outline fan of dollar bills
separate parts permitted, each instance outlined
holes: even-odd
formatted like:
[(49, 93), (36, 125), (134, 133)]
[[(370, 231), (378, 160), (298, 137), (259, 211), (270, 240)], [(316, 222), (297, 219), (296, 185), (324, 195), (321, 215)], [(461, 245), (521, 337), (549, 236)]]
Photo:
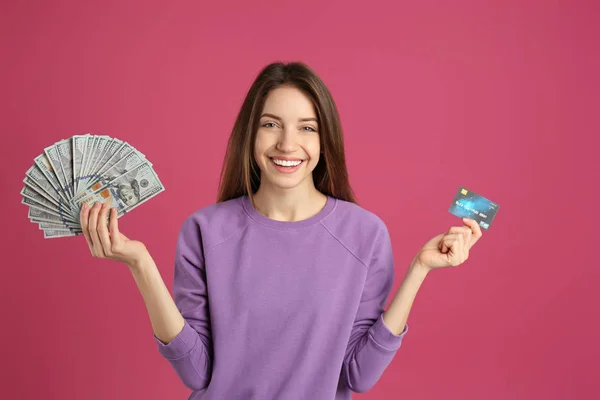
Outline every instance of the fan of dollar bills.
[(31, 222), (39, 224), (39, 229), (43, 230), (44, 238), (57, 238), (82, 234), (79, 215), (81, 207), (85, 202), (91, 206), (96, 202), (109, 202), (117, 211), (118, 218), (166, 190), (149, 162), (143, 154), (126, 142), (108, 136), (85, 134), (62, 140), (44, 149), (44, 153), (34, 159), (34, 165), (27, 171), (22, 192), (22, 203), (29, 206), (28, 216)]

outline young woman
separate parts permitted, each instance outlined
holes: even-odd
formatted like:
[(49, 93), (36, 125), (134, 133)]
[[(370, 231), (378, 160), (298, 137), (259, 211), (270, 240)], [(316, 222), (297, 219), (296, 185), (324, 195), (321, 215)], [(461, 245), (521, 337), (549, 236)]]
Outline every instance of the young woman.
[(129, 239), (119, 231), (116, 212), (111, 209), (107, 227), (108, 204), (81, 209), (81, 225), (93, 256), (121, 261), (128, 266), (146, 304), (160, 354), (168, 360), (184, 384), (194, 391), (189, 399), (258, 399), (262, 400), (303, 399), (320, 400), (351, 399), (351, 392), (365, 392), (376, 383), (398, 350), (409, 326), (405, 323), (417, 292), (428, 272), (436, 268), (459, 265), (466, 260), (470, 249), (482, 235), (476, 221), (464, 219), (465, 226), (456, 226), (430, 240), (416, 255), (388, 310), (383, 309), (394, 282), (394, 266), (391, 241), (383, 220), (356, 204), (348, 179), (341, 128), (336, 106), (324, 83), (306, 64), (298, 63), (272, 63), (263, 69), (251, 87), (235, 123), (226, 151), (217, 203), (198, 209), (183, 222), (177, 245), (172, 299), (150, 254), (141, 242)]

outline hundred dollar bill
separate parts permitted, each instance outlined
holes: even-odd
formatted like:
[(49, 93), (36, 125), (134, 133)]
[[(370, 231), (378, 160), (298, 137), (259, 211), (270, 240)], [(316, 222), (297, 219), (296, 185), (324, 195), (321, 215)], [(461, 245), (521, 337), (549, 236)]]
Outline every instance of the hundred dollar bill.
[[(109, 147), (108, 151), (111, 151), (109, 142), (113, 141), (107, 136), (94, 136), (93, 139), (89, 140), (85, 150), (84, 161), (86, 164), (83, 171), (80, 175), (78, 181), (78, 189), (75, 195), (86, 189), (89, 184), (93, 181), (93, 178), (96, 167), (95, 165), (100, 164), (102, 155), (107, 153), (102, 151), (104, 148)], [(93, 142), (90, 146), (89, 142)]]
[(72, 142), (70, 138), (65, 140), (61, 140), (56, 146), (60, 163), (66, 183), (66, 189), (70, 195), (71, 198), (74, 194), (73, 181), (74, 183), (72, 164), (73, 163), (72, 158)]
[(99, 139), (96, 144), (96, 147), (93, 152), (90, 167), (87, 173), (89, 175), (94, 175), (97, 169), (99, 163), (105, 151), (106, 147), (112, 139), (108, 136), (99, 136)]
[(32, 223), (38, 223), (41, 229), (43, 229), (42, 224), (50, 224), (62, 230), (70, 230), (76, 232), (81, 230), (81, 224), (63, 220), (61, 218), (36, 208), (30, 208), (28, 214), (29, 218)]
[(71, 222), (68, 221), (61, 223), (58, 221), (34, 218), (30, 218), (30, 222), (34, 223), (43, 224), (49, 224), (54, 225), (61, 228), (61, 229), (65, 229), (82, 230), (82, 225)]
[[(26, 185), (22, 189), (20, 193), (21, 195), (34, 201), (50, 209), (54, 210), (58, 212), (60, 210), (60, 206), (51, 201), (30, 187)], [(69, 213), (70, 215), (70, 208)]]
[(53, 188), (55, 192), (64, 202), (68, 202), (69, 198), (66, 194), (62, 189), (57, 179), (57, 175), (60, 173), (55, 172), (46, 155), (45, 154), (41, 154), (34, 159), (34, 162), (46, 178)]
[(68, 230), (58, 230), (50, 229), (48, 230), (44, 230), (44, 237), (45, 239), (56, 238), (73, 236), (77, 236), (81, 234), (79, 233), (72, 232)]
[(70, 202), (66, 202), (58, 193), (50, 183), (46, 177), (37, 165), (33, 165), (27, 172), (23, 182), (28, 186), (53, 203), (58, 207), (60, 206), (68, 208), (72, 211), (72, 205)]
[[(58, 197), (55, 192), (49, 192), (45, 190), (29, 177), (27, 176), (23, 181), (28, 191), (32, 191), (36, 193), (47, 201), (53, 204), (52, 206), (48, 205), (49, 208), (52, 208), (57, 210), (61, 209), (65, 210), (69, 212), (69, 214), (73, 215), (73, 207), (71, 203), (68, 203), (62, 200), (62, 198)], [(35, 200), (37, 198), (28, 196)], [(24, 194), (23, 190), (20, 194)]]
[(110, 202), (112, 207), (117, 209), (118, 216), (124, 215), (150, 199), (166, 189), (148, 162), (146, 162), (137, 166), (131, 170), (120, 176), (116, 177), (109, 182), (101, 181), (101, 187), (95, 190), (90, 188), (80, 194), (73, 199), (73, 204), (79, 208), (84, 204), (92, 205), (97, 202), (103, 203)]
[(61, 223), (66, 227), (70, 224), (74, 224), (78, 225), (79, 224), (70, 221), (66, 221), (59, 216), (54, 215), (47, 212), (43, 210), (32, 207), (30, 207), (28, 213), (28, 218), (33, 222), (41, 222), (39, 221), (48, 222)]
[[(102, 169), (115, 162), (124, 156), (128, 152), (134, 150), (131, 146), (126, 143), (116, 139), (114, 144), (116, 148), (111, 156), (104, 163)], [(88, 171), (82, 180), (78, 194), (87, 189), (98, 181), (98, 174), (101, 170), (97, 170), (93, 171)]]
[(107, 145), (112, 139), (106, 136), (100, 136), (98, 142), (97, 140), (96, 147), (92, 155), (92, 158), (88, 174), (93, 174), (94, 170), (95, 171), (100, 160), (105, 151)]
[(70, 213), (65, 212), (65, 211), (60, 209), (58, 210), (48, 207), (43, 204), (36, 201), (28, 197), (23, 197), (20, 203), (27, 205), (32, 209), (32, 208), (40, 210), (59, 218), (61, 221), (64, 220), (74, 222), (79, 222), (74, 218), (72, 217)]
[(28, 188), (35, 191), (46, 199), (51, 202), (58, 208), (59, 204), (59, 202), (42, 188), (34, 181), (30, 178), (26, 176), (26, 177), (23, 181)]
[(66, 228), (62, 225), (49, 222), (39, 222), (38, 225), (40, 230), (47, 230), (49, 229), (71, 231), (69, 232), (81, 233), (83, 232), (81, 228), (70, 227)]
[(80, 178), (83, 182), (86, 178), (88, 170), (93, 157), (92, 157), (95, 150), (95, 145), (100, 140), (98, 136), (94, 135), (86, 141), (84, 157), (81, 174), (80, 173)]
[(26, 172), (26, 176), (24, 182), (28, 184), (35, 183), (36, 187), (38, 187), (44, 191), (49, 197), (53, 199), (55, 203), (59, 203), (61, 198), (43, 173), (38, 166), (34, 164), (33, 166), (29, 168)]
[(92, 135), (86, 134), (88, 135), (75, 135), (72, 137), (73, 159), (74, 188), (74, 193), (77, 193), (78, 189), (78, 182), (81, 175), (81, 170), (85, 152), (85, 146), (87, 139)]
[(93, 185), (90, 188), (95, 191), (99, 189), (104, 185), (109, 183), (116, 178), (121, 176), (134, 169), (143, 163), (147, 163), (150, 167), (151, 164), (137, 152), (134, 150), (121, 159), (100, 175), (97, 176), (98, 181)]
[(93, 184), (98, 179), (99, 173), (102, 170), (106, 167), (107, 163), (112, 162), (117, 159), (120, 153), (120, 149), (129, 146), (125, 142), (115, 139), (106, 145), (107, 151), (104, 152), (97, 164), (94, 168), (94, 170), (91, 174), (90, 179), (88, 184)]
[(103, 166), (96, 171), (95, 179), (106, 170), (109, 169), (129, 154), (135, 150), (129, 143), (125, 142), (120, 142), (118, 147), (108, 160), (104, 164)]
[(54, 172), (59, 183), (62, 193), (66, 195), (67, 197), (71, 197), (69, 192), (67, 188), (68, 186), (62, 167), (60, 163), (58, 152), (58, 143), (53, 145), (45, 148), (44, 152), (51, 165)]
[(113, 138), (109, 138), (107, 142), (104, 147), (104, 151), (100, 155), (96, 165), (95, 165), (93, 170), (95, 172), (102, 168), (107, 161), (115, 154), (119, 147), (123, 145), (123, 142), (117, 139)]

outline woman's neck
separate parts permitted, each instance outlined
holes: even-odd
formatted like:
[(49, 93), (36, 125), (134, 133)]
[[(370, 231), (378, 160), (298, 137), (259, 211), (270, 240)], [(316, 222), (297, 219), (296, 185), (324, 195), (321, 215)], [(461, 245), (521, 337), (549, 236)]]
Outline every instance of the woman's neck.
[(313, 186), (307, 190), (299, 187), (291, 189), (270, 188), (262, 184), (253, 197), (254, 206), (257, 211), (267, 217), (275, 220), (291, 222), (296, 221), (300, 221), (314, 216), (324, 208), (327, 201), (327, 196), (320, 192)]

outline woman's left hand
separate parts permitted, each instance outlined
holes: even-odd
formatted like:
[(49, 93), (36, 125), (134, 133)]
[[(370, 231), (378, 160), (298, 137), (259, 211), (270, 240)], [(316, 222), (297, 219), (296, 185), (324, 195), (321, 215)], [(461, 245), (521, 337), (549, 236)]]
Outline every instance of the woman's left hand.
[(471, 219), (463, 218), (463, 223), (467, 226), (457, 226), (451, 227), (447, 233), (438, 235), (427, 242), (419, 252), (413, 259), (413, 265), (417, 265), (423, 267), (428, 270), (438, 268), (451, 266), (455, 267), (465, 262), (468, 258), (470, 249), (482, 236), (482, 232), (477, 222)]

